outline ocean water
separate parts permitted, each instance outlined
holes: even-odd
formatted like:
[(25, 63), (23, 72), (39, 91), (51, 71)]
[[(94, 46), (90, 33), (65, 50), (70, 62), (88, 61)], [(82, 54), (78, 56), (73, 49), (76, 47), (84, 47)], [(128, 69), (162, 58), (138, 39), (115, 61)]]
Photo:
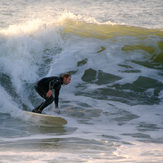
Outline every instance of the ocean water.
[[(54, 162), (59, 163), (64, 161), (67, 163), (97, 163), (134, 162), (138, 163), (155, 162), (161, 163), (163, 159), (163, 0), (147, 0), (143, 1), (137, 0), (112, 0), (108, 1), (104, 0), (80, 0), (76, 1), (72, 0), (1, 0), (0, 3), (0, 162), (5, 163), (15, 162), (30, 163), (36, 162), (41, 163), (47, 162), (50, 163)], [(24, 114), (22, 110), (26, 110), (30, 111), (42, 101), (42, 100), (34, 90), (34, 83), (43, 77), (50, 76), (57, 76), (67, 72), (72, 74), (72, 82), (67, 86), (63, 86), (60, 93), (60, 106), (61, 112), (60, 116), (64, 118), (68, 121), (68, 125), (58, 127), (44, 125), (40, 125), (37, 120), (29, 120)], [(54, 103), (44, 110), (45, 114), (57, 115), (53, 110)]]

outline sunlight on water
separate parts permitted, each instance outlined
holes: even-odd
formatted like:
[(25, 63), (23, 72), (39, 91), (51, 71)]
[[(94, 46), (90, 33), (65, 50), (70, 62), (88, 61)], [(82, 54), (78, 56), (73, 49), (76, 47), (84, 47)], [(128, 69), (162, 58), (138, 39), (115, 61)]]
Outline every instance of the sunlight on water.
[(36, 31), (37, 30), (39, 30), (40, 26), (42, 23), (42, 21), (40, 20), (32, 20), (34, 21), (29, 21), (24, 24), (20, 25), (14, 25), (8, 26), (10, 27), (6, 30), (2, 30), (2, 34), (3, 33), (6, 35), (14, 35), (23, 34), (21, 33), (25, 34), (32, 33)]
[[(139, 162), (139, 160), (143, 160), (145, 162), (152, 162), (154, 161), (155, 163), (156, 157), (158, 157), (158, 161), (161, 161), (163, 156), (162, 151), (163, 153), (162, 146), (163, 148), (162, 144), (157, 146), (157, 145), (152, 143), (148, 144), (148, 145), (144, 143), (140, 143), (134, 142), (133, 145), (127, 146), (123, 145), (114, 153), (117, 155), (126, 158), (123, 160), (128, 159), (133, 162)], [(149, 156), (151, 157), (148, 157)]]

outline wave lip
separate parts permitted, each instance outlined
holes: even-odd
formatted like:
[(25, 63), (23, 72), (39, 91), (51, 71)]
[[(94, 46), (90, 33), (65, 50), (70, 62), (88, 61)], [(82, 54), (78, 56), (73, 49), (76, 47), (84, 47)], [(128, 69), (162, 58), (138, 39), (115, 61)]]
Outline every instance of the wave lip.
[(125, 25), (126, 24), (121, 24), (113, 23), (109, 21), (104, 23), (100, 23), (93, 18), (91, 19), (82, 18), (74, 15), (72, 16), (67, 15), (67, 16), (62, 18), (61, 20), (61, 24), (63, 25), (65, 33), (75, 34), (84, 37), (91, 37), (100, 39), (104, 39), (111, 38), (119, 36), (142, 36), (145, 38), (150, 35), (154, 35), (156, 36), (163, 37), (163, 29), (150, 29), (142, 27)]

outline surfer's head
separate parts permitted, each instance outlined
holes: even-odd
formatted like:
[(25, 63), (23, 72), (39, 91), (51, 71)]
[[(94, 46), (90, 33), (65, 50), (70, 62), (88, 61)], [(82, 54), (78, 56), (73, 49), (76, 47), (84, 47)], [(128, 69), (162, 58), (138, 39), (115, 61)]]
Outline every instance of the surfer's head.
[(68, 73), (66, 73), (62, 75), (63, 81), (64, 86), (65, 85), (68, 85), (71, 81), (71, 75)]

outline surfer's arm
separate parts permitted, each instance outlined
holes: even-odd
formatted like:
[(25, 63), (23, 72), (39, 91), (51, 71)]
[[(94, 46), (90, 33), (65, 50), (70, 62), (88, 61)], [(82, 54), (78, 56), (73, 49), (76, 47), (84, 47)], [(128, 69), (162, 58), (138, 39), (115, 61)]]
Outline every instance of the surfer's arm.
[(55, 104), (55, 108), (58, 108), (59, 96), (59, 89), (55, 89), (55, 102), (54, 100)]
[(49, 83), (49, 90), (51, 90), (56, 86), (54, 85), (58, 85), (58, 80), (51, 80)]
[(56, 84), (57, 86), (58, 84), (58, 80), (53, 80), (49, 82), (49, 90), (46, 95), (48, 97), (50, 97), (52, 94), (52, 90)]

